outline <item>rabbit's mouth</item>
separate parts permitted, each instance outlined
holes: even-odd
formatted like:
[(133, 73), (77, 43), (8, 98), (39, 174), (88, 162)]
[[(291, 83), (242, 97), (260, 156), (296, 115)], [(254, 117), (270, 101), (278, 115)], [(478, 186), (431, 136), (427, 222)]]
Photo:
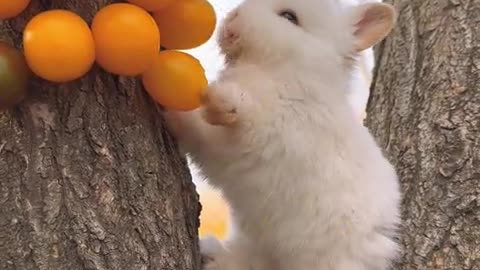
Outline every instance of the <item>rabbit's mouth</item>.
[(237, 42), (238, 42), (239, 38), (239, 34), (237, 33), (233, 30), (231, 28), (225, 27), (225, 28), (222, 35), (222, 43), (224, 43), (226, 45), (232, 45)]
[(241, 55), (242, 47), (240, 43), (240, 35), (235, 31), (230, 28), (224, 28), (222, 34), (221, 32), (219, 44), (221, 49), (225, 56), (225, 59), (227, 63), (232, 63)]
[(229, 14), (223, 23), (221, 30), (219, 34), (219, 44), (224, 54), (229, 58), (236, 58), (235, 56), (239, 55), (241, 48), (241, 37), (240, 32), (238, 28), (238, 12), (233, 12)]
[(230, 45), (236, 42), (239, 38), (238, 30), (237, 32), (235, 29), (235, 21), (236, 23), (238, 16), (239, 18), (239, 14), (238, 10), (235, 10), (228, 14), (228, 15), (225, 19), (222, 26), (221, 41), (223, 43), (226, 45)]

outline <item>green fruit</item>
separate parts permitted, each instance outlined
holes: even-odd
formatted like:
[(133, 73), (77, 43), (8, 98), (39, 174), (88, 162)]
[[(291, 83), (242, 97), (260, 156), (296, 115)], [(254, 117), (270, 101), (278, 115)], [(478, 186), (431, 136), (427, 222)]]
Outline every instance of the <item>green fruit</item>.
[(26, 96), (28, 92), (28, 81), (30, 76), (30, 72), (23, 55), (20, 51), (8, 44), (0, 40), (0, 110), (8, 109), (20, 103)]

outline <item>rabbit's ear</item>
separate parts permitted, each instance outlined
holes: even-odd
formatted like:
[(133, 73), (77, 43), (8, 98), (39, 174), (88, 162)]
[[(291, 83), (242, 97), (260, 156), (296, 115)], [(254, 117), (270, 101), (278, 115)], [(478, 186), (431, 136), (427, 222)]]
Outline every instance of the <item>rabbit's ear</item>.
[(356, 6), (352, 13), (353, 17), (353, 21), (355, 44), (355, 51), (361, 51), (373, 46), (385, 38), (390, 32), (394, 26), (396, 21), (396, 13), (393, 7), (390, 5), (382, 3), (370, 3)]

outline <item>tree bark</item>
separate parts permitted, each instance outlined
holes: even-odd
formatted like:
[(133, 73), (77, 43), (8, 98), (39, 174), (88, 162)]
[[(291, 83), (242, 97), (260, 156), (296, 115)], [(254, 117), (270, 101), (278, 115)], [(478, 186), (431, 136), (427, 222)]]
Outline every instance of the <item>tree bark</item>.
[[(0, 114), (0, 270), (31, 270), (122, 269), (134, 270), (161, 269), (199, 269), (198, 232), (200, 204), (185, 161), (178, 153), (175, 143), (165, 130), (157, 107), (141, 88), (139, 80), (113, 76), (94, 66), (92, 71), (82, 79), (66, 84), (53, 84), (37, 79), (32, 80), (30, 95), (18, 108)], [(0, 38), (21, 47), (22, 31), (29, 19), (42, 10), (62, 8), (76, 12), (90, 23), (96, 11), (109, 2), (105, 0), (88, 1), (80, 0), (33, 0), (28, 9), (17, 18), (0, 22)]]
[(398, 24), (392, 34), (377, 49), (377, 66), (368, 107), (367, 125), (372, 131), (398, 170), (401, 180), (404, 195), (402, 241), (404, 247), (403, 256), (395, 269), (442, 270), (467, 269), (480, 270), (480, 26), (480, 0), (439, 1), (435, 0), (394, 0), (394, 4), (399, 12)]

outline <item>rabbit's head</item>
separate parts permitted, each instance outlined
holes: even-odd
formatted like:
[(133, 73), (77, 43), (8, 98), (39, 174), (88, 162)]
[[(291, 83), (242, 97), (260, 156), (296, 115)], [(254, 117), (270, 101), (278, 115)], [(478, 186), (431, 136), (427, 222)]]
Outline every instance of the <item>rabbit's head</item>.
[(301, 64), (323, 61), (323, 65), (332, 65), (352, 58), (356, 53), (374, 45), (383, 39), (391, 30), (395, 23), (395, 11), (390, 5), (379, 3), (371, 3), (353, 6), (342, 5), (338, 0), (246, 0), (230, 12), (222, 23), (218, 39), (221, 50), (225, 54), (227, 61), (245, 61), (262, 64), (274, 65), (291, 63), (293, 68), (298, 68)]

